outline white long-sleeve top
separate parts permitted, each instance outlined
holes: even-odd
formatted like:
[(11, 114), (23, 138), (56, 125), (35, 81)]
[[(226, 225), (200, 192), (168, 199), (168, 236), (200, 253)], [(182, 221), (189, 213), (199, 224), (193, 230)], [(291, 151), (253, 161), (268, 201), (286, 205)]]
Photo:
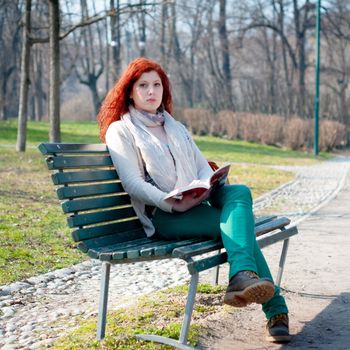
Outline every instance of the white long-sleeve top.
[[(140, 150), (136, 147), (134, 138), (131, 132), (126, 126), (122, 119), (111, 124), (108, 129), (106, 135), (106, 142), (114, 165), (118, 173), (124, 188), (130, 196), (133, 207), (144, 228), (146, 235), (149, 237), (153, 235), (155, 230), (151, 220), (146, 214), (145, 209), (145, 205), (149, 205), (157, 207), (166, 212), (172, 212), (172, 206), (163, 199), (167, 193), (162, 191), (155, 186), (145, 181), (145, 170)], [(208, 163), (190, 136), (192, 150), (194, 154), (195, 163), (197, 170), (198, 179), (202, 180), (209, 178), (213, 172)], [(166, 155), (167, 151), (171, 158), (171, 154), (164, 140), (164, 128), (160, 126), (161, 130), (151, 130), (152, 134), (158, 137), (163, 142)], [(174, 187), (176, 182), (176, 173), (174, 170), (173, 179)]]

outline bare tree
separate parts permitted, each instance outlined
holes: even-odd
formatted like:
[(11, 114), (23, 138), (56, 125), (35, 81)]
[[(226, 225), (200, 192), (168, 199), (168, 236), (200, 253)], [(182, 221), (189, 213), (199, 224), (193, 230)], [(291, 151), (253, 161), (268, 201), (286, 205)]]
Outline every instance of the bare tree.
[(110, 9), (113, 14), (110, 18), (111, 18), (111, 36), (112, 56), (113, 70), (112, 68), (113, 76), (113, 80), (116, 80), (120, 73), (121, 67), (121, 35), (120, 12), (120, 0), (110, 0)]
[(219, 0), (219, 6), (220, 4), (218, 27), (219, 25), (219, 34), (221, 50), (222, 60), (222, 72), (223, 86), (224, 90), (223, 92), (225, 96), (223, 105), (221, 106), (225, 109), (233, 109), (233, 101), (231, 80), (232, 80), (231, 76), (230, 57), (229, 42), (227, 30), (226, 25), (226, 0)]
[(12, 116), (18, 113), (18, 110), (13, 110), (16, 108), (18, 99), (18, 92), (16, 87), (18, 78), (18, 74), (15, 72), (19, 71), (20, 59), (19, 61), (21, 40), (20, 37), (20, 28), (22, 27), (17, 24), (21, 21), (21, 11), (19, 1), (2, 1), (2, 11), (0, 11), (0, 83), (0, 120), (6, 120), (12, 113)]
[(24, 152), (26, 147), (26, 136), (27, 116), (28, 98), (29, 76), (30, 43), (31, 17), (31, 0), (26, 0), (25, 7), (25, 12), (23, 22), (23, 38), (21, 62), (21, 71), (20, 94), (18, 120), (17, 140), (16, 149), (17, 151)]
[(50, 127), (49, 138), (50, 142), (60, 142), (61, 138), (60, 125), (60, 95), (59, 91), (60, 87), (60, 55), (59, 32), (60, 28), (59, 11), (59, 0), (49, 0), (49, 55), (50, 59), (49, 66), (49, 113)]

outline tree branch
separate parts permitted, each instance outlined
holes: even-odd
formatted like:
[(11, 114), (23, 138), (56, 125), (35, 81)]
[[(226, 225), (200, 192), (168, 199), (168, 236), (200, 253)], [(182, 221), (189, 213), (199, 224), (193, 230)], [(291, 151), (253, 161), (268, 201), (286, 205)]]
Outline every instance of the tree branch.
[[(95, 23), (105, 19), (108, 17), (116, 16), (118, 14), (122, 14), (127, 13), (131, 11), (135, 8), (140, 7), (140, 4), (126, 4), (123, 8), (119, 9), (114, 9), (106, 11), (101, 15), (96, 15), (87, 18), (83, 21), (78, 23), (70, 28), (59, 36), (59, 40), (62, 40), (77, 29), (83, 27), (88, 26)], [(30, 44), (43, 43), (49, 43), (49, 37), (43, 38), (35, 38), (31, 37), (30, 40)], [(146, 3), (142, 6), (153, 6), (161, 4), (160, 2), (153, 2), (151, 3)]]

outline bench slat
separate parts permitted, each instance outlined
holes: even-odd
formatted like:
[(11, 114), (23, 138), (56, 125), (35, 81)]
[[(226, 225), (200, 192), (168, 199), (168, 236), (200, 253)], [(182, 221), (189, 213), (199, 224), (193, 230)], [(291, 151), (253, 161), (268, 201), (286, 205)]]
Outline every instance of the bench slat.
[(104, 144), (71, 144), (63, 143), (65, 144), (59, 143), (41, 143), (38, 147), (42, 154), (47, 155), (53, 154), (70, 153), (104, 153), (108, 152), (108, 147)]
[[(193, 256), (206, 253), (214, 250), (223, 248), (222, 242), (217, 240), (212, 240), (192, 245), (189, 247), (184, 247), (178, 248), (173, 251), (173, 256), (183, 259), (186, 259)], [(278, 219), (274, 216), (268, 216), (270, 217), (257, 218), (255, 222), (255, 232), (257, 237), (262, 235), (272, 230), (281, 228), (289, 224), (291, 222), (285, 218)]]
[(141, 229), (137, 229), (133, 231), (127, 231), (116, 234), (112, 234), (107, 236), (103, 236), (79, 242), (78, 247), (82, 252), (88, 253), (91, 257), (98, 258), (100, 251), (106, 247), (126, 242), (127, 241), (131, 241), (137, 239), (144, 238), (146, 233)]
[(99, 184), (86, 185), (78, 186), (62, 187), (57, 190), (57, 195), (60, 200), (66, 199), (70, 199), (97, 195), (110, 194), (108, 193), (114, 194), (122, 192), (125, 192), (120, 182), (117, 183)]
[[(142, 226), (139, 220), (135, 218), (134, 220), (125, 221), (109, 224), (101, 225), (93, 227), (89, 227), (75, 230), (72, 233), (73, 240), (77, 242), (81, 241), (85, 241), (86, 246), (90, 247), (91, 246), (95, 246), (94, 239), (101, 237), (107, 237), (110, 235), (116, 236), (127, 231), (132, 231), (136, 229), (140, 229)], [(142, 231), (144, 236), (146, 234)]]
[[(209, 257), (188, 263), (188, 268), (191, 274), (203, 271), (227, 262), (227, 254), (228, 253), (225, 252)], [(285, 230), (274, 233), (268, 236), (262, 238), (257, 241), (261, 249), (280, 241), (283, 241), (288, 238), (298, 233), (298, 229), (294, 226)]]
[[(162, 243), (162, 245), (159, 245), (159, 240), (156, 240), (155, 246), (147, 248), (145, 248), (141, 250), (139, 255), (142, 256), (152, 256), (150, 255), (158, 256), (162, 256), (169, 255), (175, 247), (182, 246), (193, 243), (198, 241), (198, 239), (189, 239), (191, 240), (177, 241), (170, 241), (168, 240)], [(124, 252), (114, 252), (112, 256), (112, 260), (117, 260), (127, 258), (127, 253), (126, 251)]]
[(145, 239), (129, 241), (121, 244), (110, 244), (107, 246), (102, 246), (91, 249), (93, 251), (97, 254), (99, 259), (104, 261), (108, 261), (112, 260), (113, 255), (115, 256), (115, 260), (127, 258), (131, 260), (140, 257), (140, 250), (160, 244), (166, 244), (168, 241), (159, 240), (155, 241), (148, 238), (143, 238)]
[(75, 183), (95, 182), (104, 181), (115, 180), (119, 179), (117, 172), (113, 169), (109, 170), (105, 170), (87, 171), (63, 172), (58, 172), (52, 175), (52, 179), (55, 185), (63, 185)]
[(285, 239), (297, 234), (298, 230), (296, 226), (293, 226), (286, 229), (270, 235), (265, 236), (259, 239), (258, 238), (258, 243), (260, 247), (260, 248), (264, 248), (277, 242)]
[[(174, 242), (175, 241), (163, 240), (159, 240), (153, 241), (155, 240), (150, 240), (151, 242), (140, 247), (136, 247), (133, 249), (128, 249), (127, 254), (127, 258), (130, 259), (135, 259), (141, 256), (146, 256), (154, 255), (154, 250), (155, 246), (160, 245), (166, 245), (166, 244)], [(142, 251), (148, 252), (148, 254), (144, 252), (144, 255), (142, 255)]]
[(289, 219), (285, 217), (282, 217), (266, 223), (265, 223), (256, 227), (255, 229), (255, 233), (257, 237), (276, 229), (280, 229), (290, 224), (290, 220)]
[[(167, 255), (173, 252), (174, 249), (182, 246), (187, 245), (187, 243), (185, 244), (184, 245), (183, 241), (177, 241), (174, 243), (169, 243), (168, 245), (157, 247), (155, 249), (154, 254), (157, 256)], [(188, 242), (188, 244), (194, 244), (199, 242), (202, 240), (200, 239), (191, 239), (184, 242)]]
[[(95, 249), (96, 252), (99, 252), (99, 259), (104, 260), (102, 261), (121, 260), (126, 259), (133, 260), (137, 259), (141, 257), (162, 256), (168, 256), (171, 252), (174, 246), (184, 246), (192, 243), (198, 241), (198, 239), (191, 239), (179, 241), (177, 240), (170, 240), (152, 239), (146, 238), (142, 240), (136, 240), (131, 242), (127, 242), (127, 244), (104, 247)], [(162, 250), (163, 254), (156, 254), (156, 250), (160, 248), (164, 248)]]
[(116, 256), (120, 257), (115, 259), (115, 260), (122, 259), (126, 258), (126, 253), (128, 249), (131, 249), (135, 247), (139, 247), (149, 242), (149, 238), (145, 237), (141, 238), (140, 238), (132, 240), (128, 240), (124, 242), (115, 244), (113, 245), (105, 246), (92, 249), (96, 252), (99, 252), (100, 256), (98, 257), (102, 258), (104, 255), (104, 260), (110, 260), (111, 253), (112, 254), (116, 254)]
[(113, 221), (133, 217), (137, 216), (133, 208), (134, 207), (128, 207), (122, 208), (117, 209), (100, 211), (91, 213), (75, 215), (67, 218), (68, 225), (72, 228), (82, 226), (105, 222)]
[(177, 248), (174, 250), (172, 255), (175, 257), (183, 259), (187, 259), (191, 257), (199, 254), (203, 254), (208, 252), (221, 249), (223, 245), (221, 240), (207, 240), (209, 241), (200, 242), (187, 247), (183, 247)]
[(255, 220), (255, 226), (261, 225), (265, 223), (269, 222), (277, 218), (277, 216), (275, 215), (268, 215), (270, 216), (266, 216), (256, 217)]
[(124, 195), (110, 196), (102, 197), (86, 198), (82, 199), (68, 200), (62, 203), (62, 208), (65, 213), (69, 213), (90, 210), (95, 209), (106, 208), (116, 206), (127, 205), (131, 203), (130, 198), (128, 194), (122, 194)]
[(105, 167), (109, 167), (113, 166), (112, 160), (109, 155), (97, 155), (95, 156), (61, 156), (49, 157), (46, 159), (48, 167), (51, 170), (75, 169), (84, 168)]

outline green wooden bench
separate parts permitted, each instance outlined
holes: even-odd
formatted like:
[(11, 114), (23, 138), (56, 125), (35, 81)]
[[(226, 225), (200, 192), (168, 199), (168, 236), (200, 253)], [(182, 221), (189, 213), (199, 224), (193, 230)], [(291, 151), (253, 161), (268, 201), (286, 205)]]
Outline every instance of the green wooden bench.
[[(53, 171), (52, 178), (54, 184), (58, 186), (57, 193), (58, 197), (62, 202), (62, 209), (68, 216), (67, 220), (69, 227), (73, 228), (72, 236), (79, 249), (94, 259), (98, 259), (102, 262), (101, 283), (98, 318), (97, 337), (100, 341), (105, 335), (110, 269), (111, 265), (135, 262), (176, 258), (185, 260), (191, 277), (183, 322), (179, 340), (153, 335), (137, 335), (143, 339), (171, 345), (180, 349), (192, 349), (187, 343), (188, 334), (197, 287), (200, 272), (220, 265), (226, 262), (227, 257), (226, 253), (221, 251), (223, 247), (221, 242), (216, 240), (190, 239), (179, 241), (156, 240), (147, 238), (137, 217), (131, 205), (129, 196), (124, 190), (113, 165), (107, 147), (103, 144), (76, 144), (44, 143), (39, 145), (39, 149), (45, 157), (49, 169)], [(289, 226), (290, 220), (284, 217), (269, 216), (256, 219), (255, 230), (261, 248), (283, 241), (276, 284), (280, 285), (290, 237), (298, 233), (296, 226)]]

